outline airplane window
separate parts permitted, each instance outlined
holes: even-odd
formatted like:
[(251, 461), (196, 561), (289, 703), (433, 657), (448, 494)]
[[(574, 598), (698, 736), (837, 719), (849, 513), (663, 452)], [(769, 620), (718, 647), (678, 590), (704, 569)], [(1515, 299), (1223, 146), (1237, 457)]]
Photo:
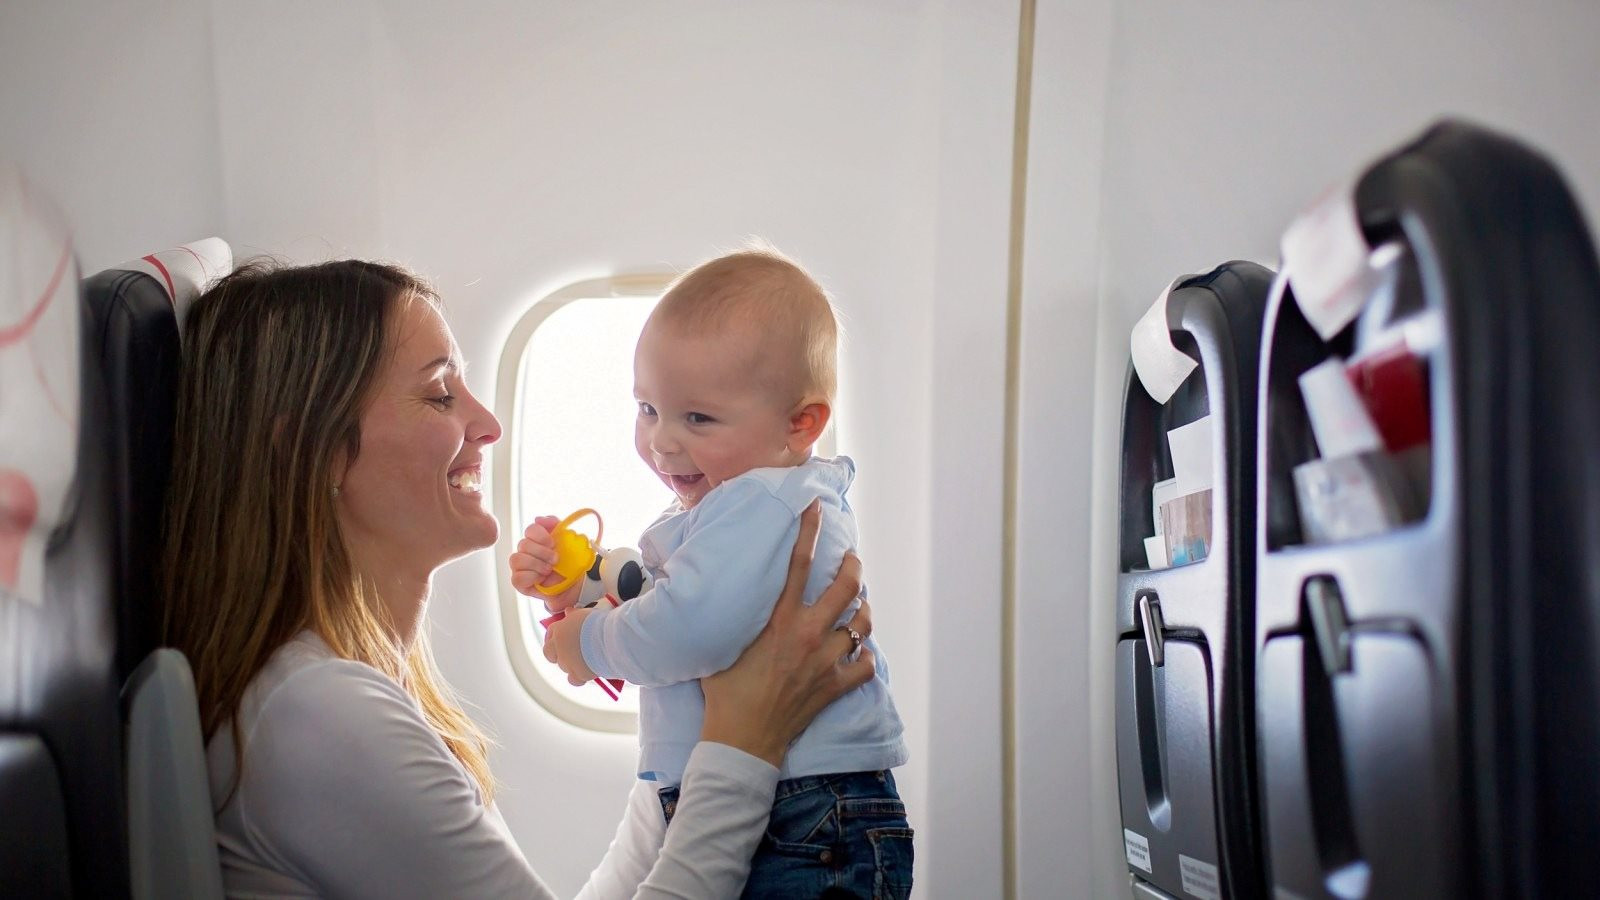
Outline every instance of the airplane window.
[[(637, 730), (638, 688), (626, 685), (615, 700), (598, 684), (571, 687), (562, 671), (543, 657), (543, 604), (513, 591), (502, 566), (528, 523), (537, 515), (565, 515), (589, 507), (604, 517), (603, 547), (636, 547), (639, 536), (672, 501), (671, 494), (637, 457), (632, 439), (636, 408), (632, 392), (632, 353), (646, 318), (672, 279), (668, 275), (592, 280), (571, 285), (539, 301), (519, 320), (505, 346), (498, 374), (496, 412), (506, 430), (506, 442), (494, 455), (493, 499), (502, 521), (497, 570), (504, 632), (514, 672), (532, 696), (555, 715), (581, 728), (630, 734)], [(816, 452), (827, 457), (836, 454), (836, 420), (818, 442)], [(593, 519), (585, 519), (576, 526), (592, 537)]]
[[(639, 535), (671, 503), (671, 494), (637, 457), (633, 442), (632, 356), (643, 323), (670, 279), (665, 276), (597, 280), (570, 286), (535, 304), (513, 331), (502, 358), (497, 405), (509, 440), (496, 456), (495, 501), (504, 511), (500, 559), (504, 559), (528, 522), (538, 515), (564, 516), (585, 507), (597, 510), (604, 519), (603, 545), (636, 547)], [(501, 574), (502, 616), (512, 662), (524, 686), (547, 709), (575, 725), (600, 731), (629, 732), (636, 730), (638, 688), (626, 685), (614, 701), (599, 684), (572, 687), (558, 668), (542, 657), (542, 604), (515, 593)], [(574, 525), (592, 536), (594, 519)]]

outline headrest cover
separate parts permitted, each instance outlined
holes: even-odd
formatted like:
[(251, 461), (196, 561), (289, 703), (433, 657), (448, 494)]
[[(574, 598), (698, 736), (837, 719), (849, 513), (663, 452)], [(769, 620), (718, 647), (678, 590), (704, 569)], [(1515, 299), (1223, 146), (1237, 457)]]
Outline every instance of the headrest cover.
[(42, 604), (44, 551), (50, 534), (63, 519), (76, 468), (80, 378), (78, 281), (71, 240), (62, 215), (13, 165), (0, 163), (0, 604), (16, 601)]
[(171, 249), (151, 254), (115, 267), (117, 269), (143, 272), (154, 278), (166, 292), (173, 305), (180, 331), (189, 306), (201, 294), (218, 280), (233, 270), (233, 259), (231, 248), (220, 238), (210, 237)]

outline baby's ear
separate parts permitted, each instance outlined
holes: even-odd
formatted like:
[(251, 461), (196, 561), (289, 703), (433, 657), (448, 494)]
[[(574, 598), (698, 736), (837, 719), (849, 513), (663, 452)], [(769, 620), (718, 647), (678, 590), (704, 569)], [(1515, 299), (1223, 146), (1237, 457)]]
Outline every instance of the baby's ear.
[(814, 400), (807, 403), (791, 415), (787, 440), (787, 445), (790, 451), (797, 453), (807, 452), (820, 437), (831, 418), (831, 406), (824, 400)]

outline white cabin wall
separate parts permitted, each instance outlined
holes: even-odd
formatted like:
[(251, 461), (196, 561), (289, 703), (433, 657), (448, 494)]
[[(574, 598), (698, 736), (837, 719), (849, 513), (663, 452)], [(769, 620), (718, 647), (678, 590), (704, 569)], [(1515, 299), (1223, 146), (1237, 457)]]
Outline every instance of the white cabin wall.
[(932, 594), (928, 614), (931, 625), (930, 816), (936, 828), (919, 839), (918, 850), (928, 861), (921, 873), (923, 895), (935, 899), (999, 896), (1002, 882), (1002, 814), (1000, 644), (1001, 535), (1006, 298), (1014, 110), (1017, 69), (1018, 4), (1012, 2), (956, 3), (943, 5), (938, 71), (928, 76), (928, 88), (939, 96), (936, 257), (934, 261), (931, 453), (932, 480), (923, 490), (931, 499)]
[(147, 0), (110, 4), (76, 0), (9, 0), (0, 6), (0, 156), (15, 163), (62, 208), (72, 226), (80, 267), (88, 274), (162, 247), (218, 233), (222, 218), (219, 159), (207, 0)]
[[(1532, 4), (1355, 2), (1338, 4), (1225, 2), (1197, 4), (1156, 0), (1116, 3), (1107, 103), (1100, 238), (1102, 261), (1098, 317), (1091, 598), (1111, 598), (1114, 591), (1119, 410), (1131, 325), (1171, 277), (1239, 257), (1276, 265), (1278, 236), (1300, 208), (1375, 155), (1412, 137), (1443, 114), (1460, 115), (1515, 135), (1550, 154), (1579, 195), (1592, 227), (1600, 208), (1600, 59), (1593, 46), (1600, 29), (1600, 7), (1577, 1)], [(1104, 757), (1094, 816), (1094, 898), (1126, 895), (1113, 765)], [(1098, 703), (1110, 702), (1114, 632), (1113, 608), (1097, 599), (1091, 610), (1088, 656)], [(1115, 741), (1108, 715), (1094, 716), (1095, 744), (1104, 751)]]
[[(501, 341), (531, 301), (566, 283), (611, 272), (683, 267), (756, 233), (807, 263), (836, 294), (846, 329), (840, 444), (861, 466), (855, 497), (879, 637), (889, 660), (914, 759), (899, 775), (919, 837), (920, 896), (989, 896), (999, 892), (997, 645), (999, 400), (1017, 6), (1013, 3), (683, 2), (666, 7), (547, 3), (441, 6), (416, 0), (339, 6), (214, 0), (228, 236), (248, 250), (272, 250), (302, 261), (350, 253), (404, 260), (438, 283), (480, 395), (489, 400)], [(517, 685), (503, 650), (495, 586), (503, 564), (485, 553), (442, 572), (430, 617), (442, 668), (500, 736), (493, 767), (506, 784), (499, 803), (532, 862), (560, 894), (574, 891), (609, 839), (629, 784), (634, 739), (576, 733), (543, 712)]]
[(1095, 802), (1116, 801), (1112, 748), (1095, 742), (1089, 723), (1109, 714), (1111, 683), (1096, 684), (1089, 664), (1093, 597), (1089, 592), (1092, 422), (1095, 373), (1102, 178), (1113, 0), (1038, 0), (1035, 20), (1022, 278), (1022, 342), (1020, 359), (1016, 654), (1017, 742), (1017, 896), (1021, 898), (1085, 898), (1106, 896), (1092, 889), (1092, 837), (1101, 820), (1092, 814)]

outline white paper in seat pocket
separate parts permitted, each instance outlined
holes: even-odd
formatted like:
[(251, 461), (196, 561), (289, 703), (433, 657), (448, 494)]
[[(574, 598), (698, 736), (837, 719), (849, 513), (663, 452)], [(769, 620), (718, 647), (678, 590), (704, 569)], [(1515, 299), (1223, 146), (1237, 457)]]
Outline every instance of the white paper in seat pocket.
[(1347, 375), (1344, 361), (1336, 357), (1330, 358), (1300, 374), (1298, 381), (1311, 427), (1321, 455), (1325, 458), (1334, 458), (1383, 449), (1380, 433)]
[(1166, 432), (1176, 479), (1178, 483), (1175, 493), (1181, 496), (1214, 487), (1213, 459), (1212, 417), (1207, 415), (1195, 421)]
[(1333, 187), (1290, 224), (1282, 236), (1280, 246), (1282, 266), (1302, 314), (1323, 340), (1328, 340), (1355, 319), (1365, 302), (1364, 276), (1368, 268), (1368, 249), (1360, 224), (1354, 196), (1355, 185), (1354, 181)]
[(1198, 364), (1189, 356), (1176, 348), (1171, 339), (1167, 302), (1170, 293), (1177, 280), (1173, 281), (1160, 294), (1152, 305), (1135, 324), (1130, 336), (1130, 350), (1135, 371), (1144, 388), (1156, 402), (1165, 404)]

